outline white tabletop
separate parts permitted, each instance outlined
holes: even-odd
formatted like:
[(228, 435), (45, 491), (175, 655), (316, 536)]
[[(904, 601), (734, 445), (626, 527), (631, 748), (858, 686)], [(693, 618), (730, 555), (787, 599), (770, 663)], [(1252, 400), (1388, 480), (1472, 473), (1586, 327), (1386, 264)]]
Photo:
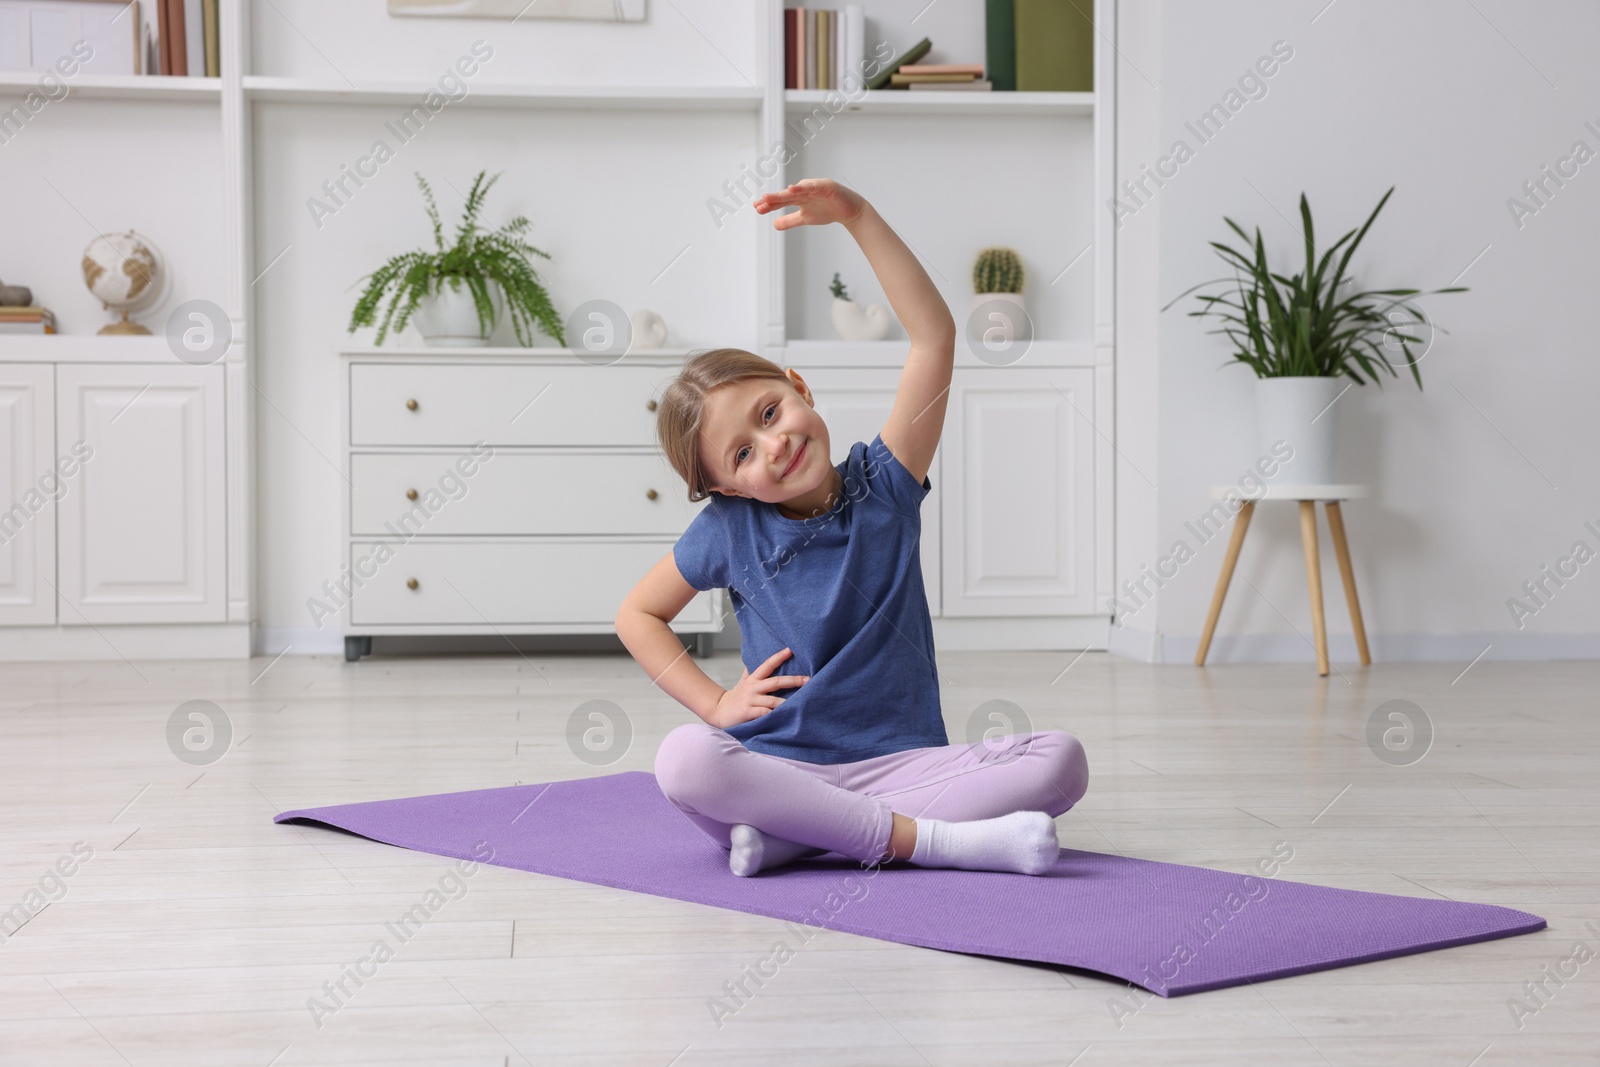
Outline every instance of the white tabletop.
[(1250, 501), (1273, 500), (1338, 500), (1367, 498), (1370, 488), (1364, 484), (1302, 484), (1268, 485), (1264, 491), (1246, 492), (1240, 485), (1212, 486), (1210, 495), (1213, 500), (1225, 499), (1231, 492)]

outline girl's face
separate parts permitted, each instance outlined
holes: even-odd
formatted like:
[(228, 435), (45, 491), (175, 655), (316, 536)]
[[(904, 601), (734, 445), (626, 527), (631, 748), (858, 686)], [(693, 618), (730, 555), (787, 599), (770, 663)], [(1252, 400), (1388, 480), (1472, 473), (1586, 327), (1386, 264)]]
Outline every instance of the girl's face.
[(772, 503), (789, 503), (834, 480), (827, 427), (815, 410), (809, 389), (796, 371), (787, 369), (788, 382), (771, 379), (750, 379), (721, 386), (706, 395), (699, 450), (709, 488), (727, 495), (748, 497)]

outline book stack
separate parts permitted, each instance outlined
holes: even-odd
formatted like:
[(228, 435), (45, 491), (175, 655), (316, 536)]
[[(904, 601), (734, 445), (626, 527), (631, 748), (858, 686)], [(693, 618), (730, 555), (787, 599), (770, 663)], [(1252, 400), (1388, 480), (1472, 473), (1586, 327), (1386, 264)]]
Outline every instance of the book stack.
[(1061, 0), (986, 0), (986, 59), (990, 80), (995, 90), (1093, 92), (1094, 70), (1094, 49), (1093, 4), (1087, 0), (1067, 4)]
[(220, 72), (220, 54), (218, 28), (218, 0), (148, 0), (156, 5), (158, 17), (157, 39), (149, 45), (153, 54), (150, 72), (165, 75), (218, 77)]
[(54, 315), (48, 309), (41, 307), (6, 307), (0, 307), (0, 334), (56, 334)]
[(993, 88), (992, 82), (981, 78), (984, 71), (983, 64), (909, 64), (901, 66), (891, 74), (889, 87), (913, 90), (970, 90), (987, 91)]
[(796, 7), (784, 9), (785, 54), (785, 89), (805, 89), (859, 91), (865, 83), (865, 19), (862, 4), (848, 4), (842, 10)]

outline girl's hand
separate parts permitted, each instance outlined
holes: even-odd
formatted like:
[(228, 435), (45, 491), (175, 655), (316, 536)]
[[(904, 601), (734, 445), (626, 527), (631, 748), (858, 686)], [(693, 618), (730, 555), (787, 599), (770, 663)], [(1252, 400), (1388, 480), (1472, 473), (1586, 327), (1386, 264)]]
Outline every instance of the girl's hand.
[(770, 676), (781, 660), (792, 655), (791, 649), (784, 648), (759, 665), (753, 676), (746, 667), (740, 681), (731, 689), (725, 690), (709, 722), (712, 726), (722, 729), (760, 717), (786, 700), (769, 694), (775, 689), (799, 687), (809, 680), (809, 676)]
[(753, 204), (758, 214), (765, 214), (782, 207), (797, 206), (799, 210), (774, 218), (774, 229), (783, 230), (802, 225), (823, 225), (835, 222), (848, 223), (860, 217), (868, 203), (860, 195), (833, 180), (808, 178), (789, 186), (787, 190), (775, 193), (764, 193), (754, 199)]

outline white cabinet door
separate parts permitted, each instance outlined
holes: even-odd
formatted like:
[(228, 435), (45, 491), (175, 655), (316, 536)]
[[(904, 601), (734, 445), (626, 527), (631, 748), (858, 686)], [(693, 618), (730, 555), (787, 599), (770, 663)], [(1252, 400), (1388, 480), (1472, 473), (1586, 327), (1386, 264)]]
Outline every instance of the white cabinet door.
[(0, 364), (0, 625), (50, 625), (56, 622), (55, 563), (56, 500), (66, 482), (57, 468), (53, 445), (54, 427), (53, 368), (50, 364)]
[(955, 370), (944, 438), (951, 464), (945, 468), (943, 615), (948, 616), (1044, 616), (1094, 613), (1095, 450), (1093, 368), (1044, 369), (1001, 367)]
[(60, 624), (225, 621), (226, 597), (224, 386), (222, 366), (197, 367), (175, 364), (60, 364), (57, 371), (58, 439), (66, 444), (83, 440), (94, 452), (80, 474), (81, 483), (60, 502), (59, 515)]
[[(816, 410), (828, 427), (833, 465), (843, 461), (855, 441), (870, 442), (880, 433), (891, 412), (900, 375), (899, 369), (816, 368), (799, 372), (816, 400)], [(931, 488), (921, 507), (922, 534), (919, 551), (926, 594), (931, 617), (941, 616), (941, 486), (942, 480), (941, 449), (937, 449), (927, 475)]]

